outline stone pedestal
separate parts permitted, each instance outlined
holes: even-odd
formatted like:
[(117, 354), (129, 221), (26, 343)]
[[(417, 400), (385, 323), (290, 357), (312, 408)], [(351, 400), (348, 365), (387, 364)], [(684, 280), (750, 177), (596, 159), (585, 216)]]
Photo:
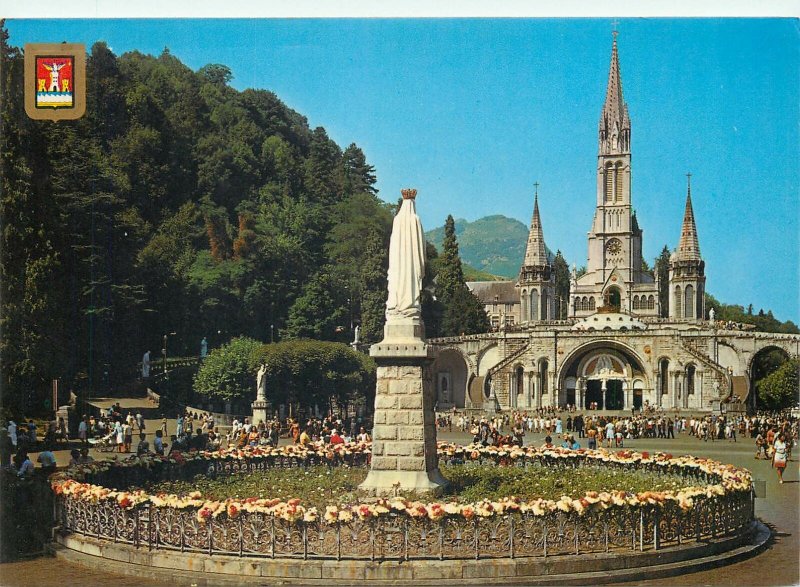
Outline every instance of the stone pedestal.
[(377, 376), (371, 468), (367, 478), (359, 487), (377, 495), (393, 495), (398, 490), (427, 491), (439, 492), (447, 483), (438, 470), (435, 418), (433, 408), (434, 394), (431, 365), (435, 357), (434, 350), (413, 335), (414, 328), (404, 331), (410, 336), (396, 336), (402, 333), (388, 325), (385, 332), (395, 334), (394, 338), (385, 338), (382, 342), (371, 347), (370, 353), (378, 365)]
[(251, 403), (251, 407), (252, 405), (253, 414), (251, 422), (252, 425), (258, 425), (259, 421), (268, 422), (268, 415), (267, 409), (269, 404), (266, 400), (257, 400)]

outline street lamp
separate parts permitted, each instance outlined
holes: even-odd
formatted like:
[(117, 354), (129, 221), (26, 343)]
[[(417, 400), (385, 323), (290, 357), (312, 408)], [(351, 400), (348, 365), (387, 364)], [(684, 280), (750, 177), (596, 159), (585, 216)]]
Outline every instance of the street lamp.
[[(567, 306), (568, 298), (562, 297), (564, 296), (555, 296), (557, 304), (558, 319), (567, 319)], [(563, 318), (562, 317), (562, 309), (563, 311)]]
[(270, 327), (270, 342), (273, 343), (274, 343), (274, 324), (271, 324)]
[(176, 332), (169, 332), (171, 333), (164, 334), (163, 337), (162, 356), (163, 354), (163, 371), (165, 375), (167, 372), (167, 348), (168, 336), (172, 335), (176, 335)]

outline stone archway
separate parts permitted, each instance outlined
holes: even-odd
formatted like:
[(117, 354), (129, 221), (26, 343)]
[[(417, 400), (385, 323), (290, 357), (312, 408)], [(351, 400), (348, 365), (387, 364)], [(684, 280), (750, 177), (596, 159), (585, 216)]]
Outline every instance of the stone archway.
[(433, 365), (435, 392), (435, 402), (440, 410), (451, 409), (454, 405), (457, 409), (466, 407), (468, 366), (466, 361), (461, 353), (453, 349), (443, 349), (439, 354)]
[(757, 382), (773, 372), (791, 358), (789, 353), (784, 349), (776, 345), (768, 345), (758, 350), (752, 357), (748, 366), (748, 370), (750, 387), (747, 400), (747, 405), (754, 409), (758, 409), (758, 404)]
[[(559, 388), (566, 389), (566, 383), (574, 378), (577, 383), (575, 397), (578, 409), (588, 409), (594, 401), (598, 409), (627, 410), (634, 406), (634, 388), (639, 396), (636, 402), (641, 408), (641, 403), (648, 393), (650, 379), (643, 366), (644, 362), (633, 349), (617, 341), (611, 340), (603, 340), (589, 343), (576, 349), (566, 357), (558, 374)], [(636, 389), (633, 382), (637, 382)]]
[(618, 312), (620, 311), (622, 302), (622, 295), (620, 289), (616, 286), (610, 286), (604, 294), (604, 306), (613, 309), (613, 311)]

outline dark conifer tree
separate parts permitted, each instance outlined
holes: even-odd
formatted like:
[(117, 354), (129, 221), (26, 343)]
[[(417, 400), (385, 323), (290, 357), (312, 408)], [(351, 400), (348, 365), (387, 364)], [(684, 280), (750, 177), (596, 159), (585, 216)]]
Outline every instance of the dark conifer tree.
[(446, 220), (442, 254), (440, 258), (438, 275), (436, 281), (436, 296), (441, 302), (443, 309), (443, 314), (441, 322), (441, 336), (456, 336), (462, 334), (471, 334), (489, 331), (490, 324), (482, 304), (465, 284), (455, 231), (454, 219), (449, 215)]
[(656, 258), (654, 266), (654, 271), (659, 280), (659, 293), (660, 315), (663, 318), (668, 317), (669, 311), (669, 269), (670, 253), (669, 248), (665, 245), (660, 255)]
[(569, 302), (569, 294), (570, 282), (569, 267), (560, 250), (558, 250), (553, 263), (553, 269), (555, 276), (556, 313), (557, 319), (565, 319), (567, 315), (567, 310)]

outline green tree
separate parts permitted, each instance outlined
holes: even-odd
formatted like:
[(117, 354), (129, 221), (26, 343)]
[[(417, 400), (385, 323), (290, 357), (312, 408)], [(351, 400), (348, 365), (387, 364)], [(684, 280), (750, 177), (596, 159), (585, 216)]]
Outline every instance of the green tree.
[(756, 330), (766, 332), (774, 332), (792, 334), (800, 333), (798, 326), (791, 321), (781, 322), (773, 316), (771, 309), (766, 313), (762, 310), (757, 314), (752, 314), (752, 303), (747, 311), (742, 305), (726, 304), (720, 302), (710, 294), (706, 293), (705, 298), (707, 310), (714, 309), (715, 319), (740, 324), (747, 325)]
[(798, 394), (798, 373), (800, 369), (800, 359), (795, 358), (786, 361), (779, 367), (771, 373), (756, 383), (759, 405), (765, 409), (778, 410), (796, 406), (800, 398)]
[(55, 231), (59, 225), (48, 211), (52, 205), (44, 192), (39, 189), (34, 167), (34, 154), (42, 148), (38, 126), (24, 114), (22, 54), (19, 50), (8, 45), (8, 35), (4, 25), (0, 23), (0, 155), (0, 216), (3, 228), (0, 238), (0, 298), (2, 305), (0, 316), (0, 363), (2, 367), (0, 390), (3, 405), (19, 415), (42, 403), (47, 387), (48, 378), (60, 374), (66, 362), (64, 353), (52, 352), (67, 344), (68, 339), (63, 323), (63, 306), (57, 288), (63, 269)]
[(289, 312), (287, 323), (282, 335), (287, 339), (310, 338), (318, 340), (332, 340), (347, 336), (337, 336), (349, 329), (348, 324), (349, 318), (344, 300), (337, 296), (341, 296), (343, 289), (328, 272), (320, 272), (308, 281), (301, 295), (297, 297)]
[(665, 245), (660, 254), (656, 259), (654, 265), (654, 272), (659, 281), (659, 291), (660, 317), (665, 318), (669, 316), (669, 269), (670, 253), (669, 248)]
[(204, 396), (226, 400), (246, 400), (250, 398), (255, 399), (255, 376), (257, 365), (256, 360), (263, 343), (247, 337), (236, 337), (226, 344), (211, 351), (203, 362), (194, 379), (194, 391)]
[(553, 264), (553, 269), (555, 276), (555, 291), (557, 308), (556, 314), (559, 319), (566, 319), (569, 306), (569, 298), (570, 282), (569, 267), (560, 250), (556, 254)]
[(364, 193), (373, 195), (377, 194), (377, 189), (373, 186), (376, 182), (375, 170), (373, 166), (367, 163), (366, 158), (363, 152), (355, 143), (351, 143), (343, 153), (344, 173), (344, 191), (348, 194), (355, 194)]
[(426, 240), (426, 257), (425, 274), (423, 277), (423, 288), (421, 294), (422, 317), (425, 325), (426, 337), (431, 338), (442, 336), (442, 320), (444, 313), (444, 308), (440, 299), (434, 293), (436, 276), (438, 272), (440, 261), (436, 247), (431, 243)]
[(348, 196), (334, 206), (334, 223), (329, 233), (329, 240), (325, 247), (326, 257), (330, 260), (332, 272), (345, 290), (343, 298), (348, 301), (346, 309), (355, 324), (360, 322), (363, 342), (376, 342), (381, 338), (385, 311), (386, 291), (386, 277), (388, 266), (388, 244), (391, 232), (392, 215), (389, 206), (381, 202), (372, 194), (363, 191)]
[(274, 344), (262, 345), (253, 356), (251, 370), (261, 363), (266, 364), (267, 397), (274, 406), (280, 404), (291, 404), (304, 411), (316, 405), (330, 408), (339, 407), (345, 409), (351, 402), (358, 402), (369, 407), (374, 396), (376, 366), (368, 356), (352, 350), (347, 344), (299, 339)]
[(482, 304), (468, 288), (465, 283), (455, 232), (455, 224), (452, 216), (448, 215), (445, 224), (445, 232), (442, 254), (438, 264), (439, 269), (436, 281), (436, 295), (441, 302), (443, 309), (443, 314), (441, 322), (441, 336), (452, 336), (487, 332), (490, 326), (488, 318)]

